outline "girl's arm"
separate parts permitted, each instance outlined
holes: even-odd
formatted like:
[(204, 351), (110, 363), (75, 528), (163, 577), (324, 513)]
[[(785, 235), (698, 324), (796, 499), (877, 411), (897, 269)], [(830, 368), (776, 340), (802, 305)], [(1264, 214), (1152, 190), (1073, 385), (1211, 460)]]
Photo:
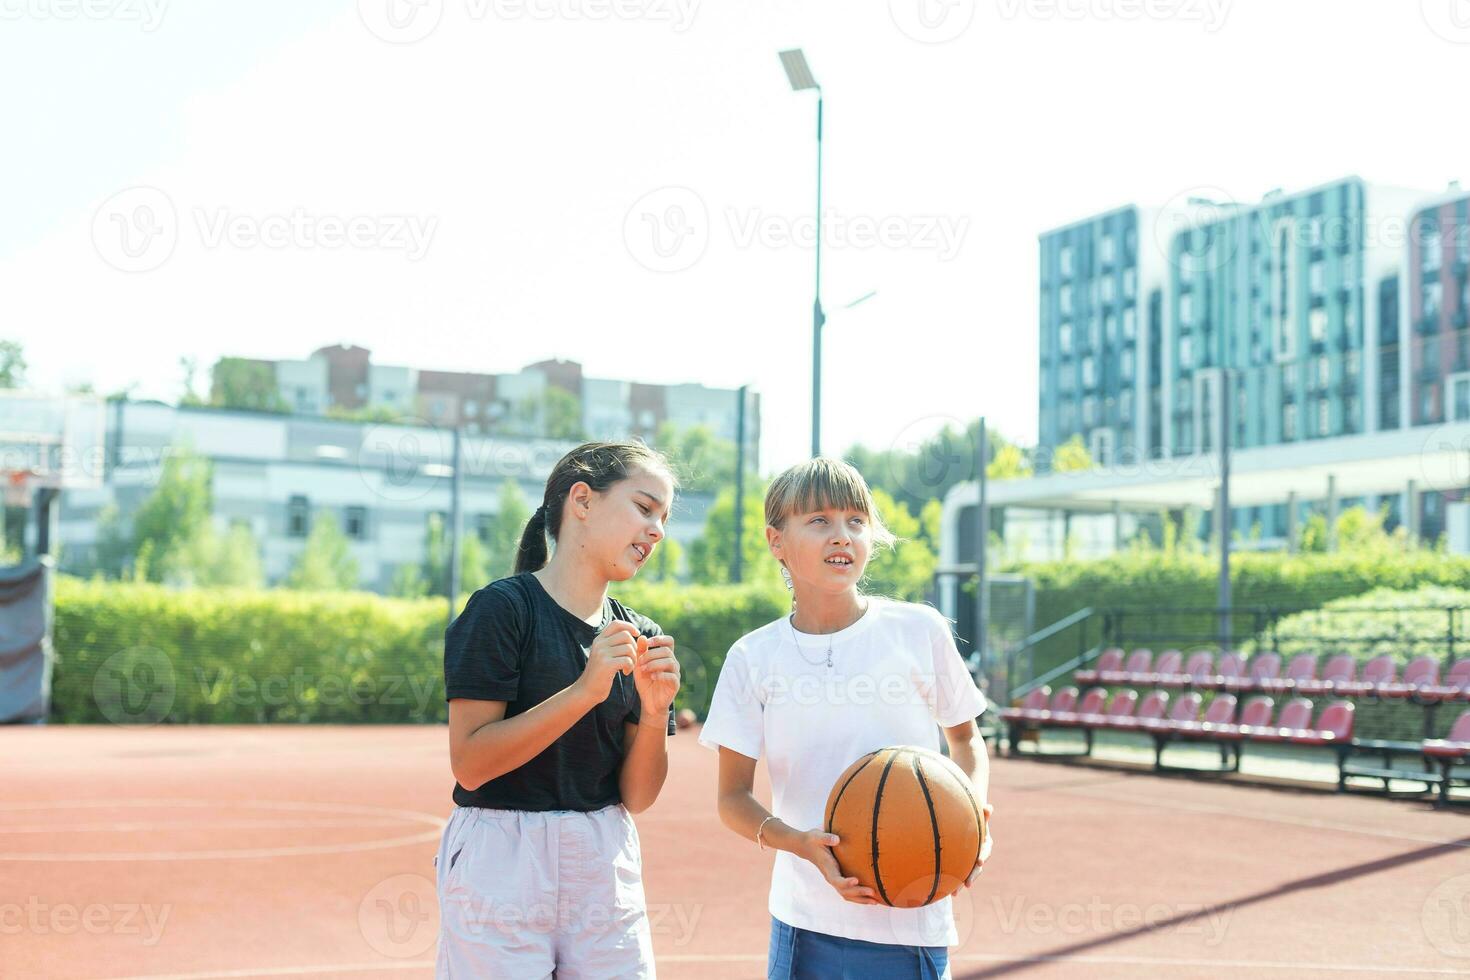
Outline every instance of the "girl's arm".
[(675, 652), (675, 640), (667, 635), (659, 635), (646, 640), (640, 637), (637, 643), (640, 651), (633, 675), (641, 706), (640, 722), (625, 724), (625, 755), (619, 775), (619, 792), (623, 804), (631, 813), (641, 813), (654, 803), (666, 779), (668, 767), (666, 739), (669, 710), (680, 685), (680, 668)]
[(753, 789), (756, 760), (722, 746), (719, 750), (719, 778), (718, 811), (723, 824), (744, 838), (754, 842), (763, 823), (761, 838), (769, 847), (790, 852), (815, 864), (829, 883), (847, 900), (860, 904), (878, 905), (876, 892), (861, 885), (856, 877), (843, 877), (830, 848), (838, 843), (838, 838), (819, 829), (803, 831), (790, 827), (779, 819), (767, 819), (773, 816), (754, 796)]
[(666, 744), (667, 732), (667, 713), (644, 712), (637, 724), (628, 723), (624, 725), (626, 752), (619, 776), (619, 789), (623, 805), (633, 814), (641, 813), (654, 803), (667, 777), (668, 761)]
[(474, 790), (493, 779), (519, 768), (543, 751), (603, 700), (585, 689), (579, 680), (536, 706), (509, 719), (505, 718), (507, 702), (453, 699), (449, 703), (450, 762), (454, 778), (465, 789)]
[(977, 798), (976, 802), (981, 805), (986, 817), (986, 835), (976, 867), (965, 883), (969, 888), (990, 854), (991, 839), (989, 832), (990, 818), (993, 808), (988, 802), (988, 789), (989, 767), (987, 747), (974, 720), (968, 720), (960, 724), (943, 729), (948, 746), (951, 760), (965, 772), (975, 789)]
[(614, 673), (634, 670), (637, 628), (625, 622), (615, 620), (593, 641), (583, 673), (572, 684), (516, 717), (505, 719), (506, 701), (452, 699), (449, 703), (449, 727), (451, 768), (457, 783), (470, 791), (531, 761), (608, 696)]

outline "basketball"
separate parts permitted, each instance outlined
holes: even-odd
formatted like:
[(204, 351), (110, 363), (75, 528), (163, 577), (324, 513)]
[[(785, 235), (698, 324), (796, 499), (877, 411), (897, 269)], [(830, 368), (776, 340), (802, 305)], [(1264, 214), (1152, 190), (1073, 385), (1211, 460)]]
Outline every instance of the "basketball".
[(825, 829), (840, 839), (832, 850), (843, 876), (855, 877), (878, 895), (880, 902), (892, 907), (909, 908), (927, 905), (951, 895), (962, 886), (976, 864), (986, 831), (983, 813), (967, 777), (957, 765), (938, 752), (913, 746), (887, 747), (859, 758), (844, 771), (832, 788), (826, 805)]

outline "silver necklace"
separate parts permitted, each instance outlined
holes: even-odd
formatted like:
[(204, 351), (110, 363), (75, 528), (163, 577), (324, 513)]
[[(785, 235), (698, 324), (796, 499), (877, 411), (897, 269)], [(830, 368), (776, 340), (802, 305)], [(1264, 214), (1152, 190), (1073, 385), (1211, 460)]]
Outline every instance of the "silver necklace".
[[(787, 617), (793, 641), (799, 655), (804, 662), (811, 666), (822, 666), (822, 660), (812, 661), (806, 657), (797, 638), (794, 626), (794, 612)], [(833, 650), (833, 638), (835, 634), (828, 634), (829, 640), (825, 655), (825, 666), (830, 670), (833, 666), (832, 654)], [(860, 620), (867, 610), (867, 604), (865, 603), (858, 619)]]

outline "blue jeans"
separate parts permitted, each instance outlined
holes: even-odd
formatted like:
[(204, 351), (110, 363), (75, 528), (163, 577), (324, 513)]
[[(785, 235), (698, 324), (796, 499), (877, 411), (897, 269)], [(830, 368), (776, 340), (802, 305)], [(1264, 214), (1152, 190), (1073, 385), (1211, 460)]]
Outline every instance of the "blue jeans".
[(773, 917), (768, 960), (768, 980), (949, 980), (948, 953), (945, 947), (908, 946), (878, 943), (832, 936), (790, 926)]

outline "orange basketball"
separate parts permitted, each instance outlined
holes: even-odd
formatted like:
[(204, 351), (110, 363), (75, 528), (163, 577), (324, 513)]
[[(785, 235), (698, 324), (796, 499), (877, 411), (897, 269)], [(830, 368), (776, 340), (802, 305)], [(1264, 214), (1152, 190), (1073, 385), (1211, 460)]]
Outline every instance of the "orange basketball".
[(913, 746), (887, 747), (859, 758), (835, 782), (826, 804), (825, 830), (838, 836), (840, 842), (832, 850), (843, 874), (874, 890), (883, 904), (908, 909), (930, 904), (956, 892), (976, 865), (986, 830), (983, 813), (968, 778), (956, 764), (938, 752)]

